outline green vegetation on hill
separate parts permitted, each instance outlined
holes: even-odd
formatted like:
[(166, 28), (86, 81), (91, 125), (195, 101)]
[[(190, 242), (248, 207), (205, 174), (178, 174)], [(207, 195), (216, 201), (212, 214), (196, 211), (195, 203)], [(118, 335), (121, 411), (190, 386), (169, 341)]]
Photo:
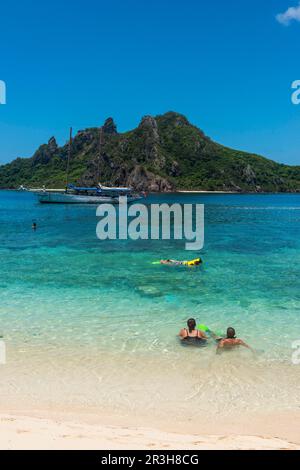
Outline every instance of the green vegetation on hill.
[[(104, 139), (99, 163), (99, 129), (93, 128), (78, 132), (73, 141), (69, 181), (84, 185), (92, 185), (97, 183), (97, 169), (100, 168), (100, 183), (108, 185), (130, 185), (139, 190), (161, 191), (180, 190), (208, 190), (262, 192), (289, 192), (300, 191), (300, 168), (281, 164), (256, 155), (230, 149), (212, 141), (202, 131), (190, 124), (185, 117), (177, 113), (170, 112), (157, 117), (145, 116), (137, 128), (125, 133), (118, 133), (111, 117), (104, 123)], [(25, 159), (19, 158), (10, 163), (0, 167), (0, 188), (17, 188), (21, 185), (32, 187), (52, 187), (61, 188), (65, 186), (68, 146), (58, 147), (55, 139), (51, 138), (48, 144), (41, 145), (31, 158)]]

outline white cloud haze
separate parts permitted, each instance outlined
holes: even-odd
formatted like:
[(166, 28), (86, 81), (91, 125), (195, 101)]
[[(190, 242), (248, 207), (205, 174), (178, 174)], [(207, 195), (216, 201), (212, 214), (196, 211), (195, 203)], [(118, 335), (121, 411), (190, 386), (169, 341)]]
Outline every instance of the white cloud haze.
[(294, 20), (300, 22), (300, 1), (298, 6), (288, 8), (285, 12), (277, 15), (276, 18), (278, 22), (286, 26), (287, 26)]

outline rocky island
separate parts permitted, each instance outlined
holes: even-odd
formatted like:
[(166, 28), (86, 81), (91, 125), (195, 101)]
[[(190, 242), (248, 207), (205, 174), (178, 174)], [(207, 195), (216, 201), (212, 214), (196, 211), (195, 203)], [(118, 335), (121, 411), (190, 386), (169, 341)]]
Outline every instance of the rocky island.
[[(200, 130), (189, 122), (185, 116), (174, 112), (169, 112), (155, 117), (145, 116), (136, 129), (123, 133), (118, 133), (117, 128), (112, 118), (108, 118), (103, 125), (103, 144), (101, 148), (99, 163), (99, 128), (91, 128), (77, 132), (72, 144), (72, 157), (70, 165), (70, 181), (82, 185), (97, 185), (97, 169), (100, 162), (100, 180), (103, 185), (131, 186), (137, 190), (160, 192), (183, 190), (198, 191), (253, 192), (300, 192), (300, 166), (290, 166), (278, 163), (257, 155), (231, 149), (213, 141)], [(68, 144), (59, 147), (53, 136), (47, 144), (41, 145), (31, 158), (18, 158), (10, 163), (0, 166), (0, 188), (16, 189), (21, 185), (32, 187), (50, 187), (63, 188), (65, 183), (65, 174), (68, 151)]]

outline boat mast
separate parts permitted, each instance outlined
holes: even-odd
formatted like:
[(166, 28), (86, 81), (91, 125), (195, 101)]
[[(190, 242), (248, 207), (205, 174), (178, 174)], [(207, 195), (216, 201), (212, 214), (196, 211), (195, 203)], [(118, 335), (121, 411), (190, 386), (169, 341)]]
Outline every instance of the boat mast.
[(97, 185), (101, 183), (99, 181), (100, 177), (100, 163), (102, 154), (103, 138), (103, 127), (101, 126), (99, 130), (99, 142), (98, 153), (97, 170)]
[(72, 128), (71, 126), (70, 131), (69, 143), (68, 150), (67, 168), (66, 171), (66, 190), (68, 189), (69, 177), (70, 163), (71, 155), (72, 137)]

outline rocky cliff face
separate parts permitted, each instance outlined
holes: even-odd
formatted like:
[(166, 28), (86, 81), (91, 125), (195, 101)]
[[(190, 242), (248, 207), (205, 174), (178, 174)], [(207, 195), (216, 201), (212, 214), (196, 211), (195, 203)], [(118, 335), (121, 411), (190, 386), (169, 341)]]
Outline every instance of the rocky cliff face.
[(34, 154), (33, 159), (33, 163), (36, 164), (48, 164), (57, 151), (58, 149), (57, 143), (55, 138), (53, 136), (48, 142), (48, 144), (40, 146), (36, 153)]
[(117, 133), (117, 127), (114, 122), (113, 118), (109, 117), (111, 118), (106, 119), (106, 120), (103, 126), (103, 130), (105, 134), (110, 135), (116, 135)]
[[(103, 126), (101, 151), (99, 153), (100, 128), (93, 128), (79, 131), (73, 140), (69, 180), (81, 185), (93, 185), (98, 183), (98, 172), (100, 182), (107, 185), (130, 186), (140, 190), (169, 192), (176, 189), (201, 190), (248, 191), (252, 192), (271, 191), (300, 191), (300, 167), (292, 167), (278, 164), (259, 156), (233, 150), (222, 146), (214, 142), (199, 129), (189, 123), (186, 117), (172, 111), (160, 116), (144, 116), (136, 129), (125, 133), (118, 133), (116, 125), (112, 118), (108, 118)], [(18, 159), (7, 165), (0, 167), (0, 187), (17, 187), (22, 184), (33, 186), (46, 185), (56, 187), (64, 187), (68, 150), (68, 145), (59, 148), (53, 136), (47, 144), (42, 145), (30, 159)]]

